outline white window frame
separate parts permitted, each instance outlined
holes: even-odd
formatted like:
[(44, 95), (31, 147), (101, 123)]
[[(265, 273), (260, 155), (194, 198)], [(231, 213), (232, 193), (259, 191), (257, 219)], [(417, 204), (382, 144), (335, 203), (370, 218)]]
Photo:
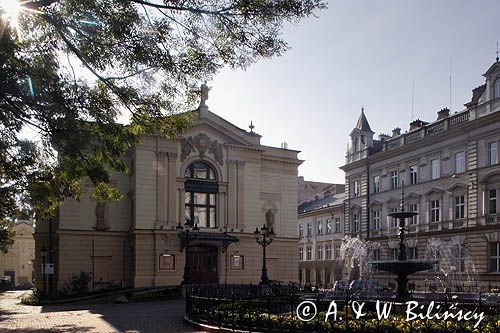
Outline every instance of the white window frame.
[(339, 259), (341, 256), (341, 245), (339, 244), (334, 244), (334, 257), (335, 259)]
[(372, 211), (372, 230), (380, 230), (380, 209), (375, 209), (373, 210)]
[(332, 245), (330, 244), (326, 244), (325, 247), (325, 259), (327, 260), (331, 260), (332, 258)]
[(306, 260), (312, 260), (312, 248), (311, 246), (307, 246), (306, 249)]
[(409, 168), (410, 180), (410, 184), (413, 185), (418, 183), (418, 165), (414, 164), (416, 165), (411, 165)]
[(492, 142), (488, 142), (488, 159), (489, 165), (494, 165), (498, 163), (498, 141), (490, 141)]
[[(408, 205), (408, 211), (411, 212), (417, 212), (418, 214), (418, 203), (411, 203), (409, 204)], [(414, 215), (409, 222), (409, 225), (417, 225), (418, 223), (418, 215)]]
[(323, 260), (323, 245), (317, 245), (316, 250), (317, 256), (317, 260)]
[(455, 153), (454, 158), (455, 156), (455, 173), (461, 173), (465, 172), (466, 167), (465, 158), (465, 151), (462, 151)]
[(317, 233), (318, 235), (322, 235), (323, 233), (323, 222), (322, 220), (318, 220), (317, 223)]
[[(488, 198), (487, 203), (487, 214), (492, 215), (494, 215), (498, 213), (498, 206), (497, 208), (498, 202), (498, 190), (495, 188), (491, 188), (493, 189), (488, 189), (487, 194)], [(492, 193), (494, 193), (494, 197), (493, 198)], [(493, 202), (493, 206), (492, 204)]]
[[(398, 227), (398, 223), (397, 218), (392, 217), (388, 216), (389, 222), (389, 228), (394, 228)], [(392, 207), (393, 208), (389, 208), (389, 213), (397, 212), (398, 210), (398, 208)]]
[(374, 186), (374, 193), (379, 193), (381, 190), (380, 183), (381, 185), (380, 181), (380, 177), (381, 176), (378, 175), (374, 176), (373, 180)]
[(312, 227), (311, 223), (308, 222), (307, 225), (307, 236), (312, 236)]
[(326, 234), (331, 234), (332, 232), (332, 230), (331, 221), (333, 221), (329, 218), (327, 218), (326, 221)]
[(299, 227), (299, 238), (303, 238), (304, 236), (304, 228), (302, 224), (300, 224)]
[(408, 250), (408, 259), (411, 260), (416, 260), (418, 256), (418, 248), (416, 247), (409, 247)]
[(356, 233), (360, 231), (360, 213), (354, 213), (352, 216), (352, 228), (351, 232)]
[(335, 217), (335, 233), (340, 233), (341, 231), (341, 218), (339, 217)]
[(391, 185), (391, 189), (397, 189), (399, 186), (399, 174), (398, 170), (391, 170), (390, 173)]
[(397, 260), (399, 259), (399, 255), (398, 250), (397, 248), (393, 248), (389, 249), (389, 256), (390, 256), (389, 260)]
[(354, 181), (353, 184), (353, 196), (355, 197), (359, 197), (360, 195), (360, 185), (359, 181)]
[(432, 180), (440, 178), (440, 159), (438, 158), (431, 160), (431, 178)]
[(302, 261), (304, 260), (304, 249), (303, 247), (299, 247), (299, 260)]
[(454, 197), (454, 219), (457, 220), (461, 220), (465, 219), (465, 195), (463, 194), (459, 194)]
[[(500, 272), (500, 242), (494, 242), (489, 244), (488, 253), (489, 262), (488, 263), (490, 272)], [(496, 262), (496, 268), (494, 271), (492, 268), (492, 260), (495, 260)], [(495, 255), (492, 255), (491, 252), (492, 252), (490, 246), (494, 246), (495, 248)]]
[(432, 223), (436, 223), (440, 222), (441, 215), (440, 212), (440, 200), (431, 200), (430, 213), (430, 222)]

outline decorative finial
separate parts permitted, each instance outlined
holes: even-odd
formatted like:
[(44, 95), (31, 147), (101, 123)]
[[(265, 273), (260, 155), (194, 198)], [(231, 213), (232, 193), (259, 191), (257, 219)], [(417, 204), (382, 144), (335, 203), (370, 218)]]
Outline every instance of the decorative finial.
[(499, 62), (499, 44), (497, 40), (497, 48), (496, 53), (497, 57), (496, 58), (496, 62)]
[(404, 204), (404, 181), (400, 182), (402, 183), (401, 200), (401, 212), (404, 212), (405, 211)]
[(250, 133), (254, 134), (252, 133), (254, 133), (253, 130), (255, 127), (253, 124), (252, 120), (249, 126), (250, 130)]
[(364, 112), (364, 106), (362, 104), (361, 111)]
[(211, 88), (207, 86), (207, 82), (205, 81), (200, 87), (201, 96), (200, 107), (208, 107), (206, 103), (209, 97), (208, 94), (211, 89)]

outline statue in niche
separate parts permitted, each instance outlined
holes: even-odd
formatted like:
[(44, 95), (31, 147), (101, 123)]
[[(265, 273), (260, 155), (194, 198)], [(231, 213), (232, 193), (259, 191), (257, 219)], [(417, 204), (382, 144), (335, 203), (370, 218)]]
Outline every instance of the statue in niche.
[(271, 230), (271, 228), (274, 228), (275, 218), (274, 214), (271, 208), (266, 211), (265, 218), (266, 216), (266, 225), (269, 230)]
[(96, 205), (95, 210), (96, 220), (96, 224), (95, 229), (98, 230), (107, 230), (108, 228), (106, 224), (105, 216), (106, 204), (105, 202), (98, 202)]

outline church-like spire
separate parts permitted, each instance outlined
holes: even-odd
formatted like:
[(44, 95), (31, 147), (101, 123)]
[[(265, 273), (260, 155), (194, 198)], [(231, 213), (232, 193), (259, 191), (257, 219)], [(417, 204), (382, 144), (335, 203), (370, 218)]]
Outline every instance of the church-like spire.
[(355, 128), (361, 131), (369, 132), (374, 133), (371, 129), (366, 117), (364, 113), (364, 107), (361, 108), (361, 113), (358, 120)]

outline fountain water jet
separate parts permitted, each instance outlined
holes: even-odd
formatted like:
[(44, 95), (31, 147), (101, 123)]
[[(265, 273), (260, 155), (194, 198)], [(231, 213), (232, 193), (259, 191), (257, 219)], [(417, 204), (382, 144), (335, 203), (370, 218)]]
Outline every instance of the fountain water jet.
[(431, 269), (437, 261), (427, 260), (407, 260), (407, 256), (405, 240), (405, 232), (410, 230), (405, 228), (405, 220), (419, 214), (416, 212), (406, 212), (404, 206), (404, 181), (402, 184), (402, 195), (400, 212), (389, 213), (388, 215), (399, 220), (399, 246), (398, 261), (378, 261), (372, 262), (372, 267), (378, 270), (389, 272), (397, 275), (397, 298), (404, 299), (409, 297), (408, 286), (408, 276), (417, 272)]

